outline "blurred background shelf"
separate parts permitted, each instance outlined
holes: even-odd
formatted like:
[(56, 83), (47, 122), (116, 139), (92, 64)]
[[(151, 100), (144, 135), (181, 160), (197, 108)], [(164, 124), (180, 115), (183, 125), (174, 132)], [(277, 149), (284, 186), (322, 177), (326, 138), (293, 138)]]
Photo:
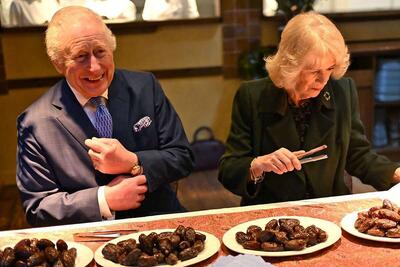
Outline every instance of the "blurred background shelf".
[(379, 154), (384, 155), (395, 161), (396, 161), (400, 162), (400, 146), (394, 146), (388, 145), (388, 146), (376, 148), (374, 148), (374, 152), (375, 151)]
[[(375, 151), (386, 156), (395, 161), (400, 161), (400, 90), (400, 71), (396, 71), (400, 66), (400, 40), (380, 40), (382, 41), (360, 42), (349, 43), (348, 47), (351, 55), (351, 65), (346, 75), (353, 78), (357, 86), (359, 98), (360, 112), (361, 119), (364, 124), (367, 137), (375, 147)], [(381, 101), (386, 98), (389, 101)]]
[[(390, 108), (399, 108), (400, 110), (400, 101), (387, 101), (383, 102), (379, 101), (375, 101), (375, 107)], [(399, 90), (400, 92), (400, 87)], [(400, 76), (400, 73), (399, 74)]]

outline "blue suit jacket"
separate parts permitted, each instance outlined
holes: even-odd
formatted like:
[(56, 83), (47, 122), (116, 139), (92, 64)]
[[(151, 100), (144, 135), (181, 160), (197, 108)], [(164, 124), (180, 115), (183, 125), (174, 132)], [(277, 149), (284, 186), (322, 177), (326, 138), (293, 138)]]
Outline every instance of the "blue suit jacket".
[[(98, 134), (64, 78), (63, 79), (29, 107), (17, 119), (18, 133), (17, 184), (19, 189), (28, 222), (33, 225), (48, 225), (97, 221), (102, 220), (97, 198), (98, 187), (106, 184), (115, 177), (111, 175), (105, 175), (94, 170), (92, 163), (87, 153), (88, 149), (83, 141)], [(116, 213), (117, 218), (181, 211), (182, 207), (168, 184), (188, 175), (193, 167), (193, 157), (179, 117), (170, 103), (153, 75), (149, 73), (133, 72), (116, 70), (113, 80), (109, 88), (109, 109), (113, 119), (113, 137), (119, 140), (127, 149), (136, 153), (144, 169), (148, 184), (148, 192), (140, 208)], [(133, 129), (134, 124), (148, 115), (153, 123), (137, 132)]]

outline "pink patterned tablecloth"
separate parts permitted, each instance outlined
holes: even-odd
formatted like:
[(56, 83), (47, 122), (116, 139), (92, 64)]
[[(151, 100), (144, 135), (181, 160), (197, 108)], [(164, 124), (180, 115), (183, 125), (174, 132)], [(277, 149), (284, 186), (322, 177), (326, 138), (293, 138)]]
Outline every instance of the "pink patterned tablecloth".
[[(347, 213), (381, 204), (381, 199), (365, 199), (363, 200), (356, 200), (326, 204), (296, 206), (290, 207), (232, 213), (214, 214), (176, 219), (145, 222), (130, 223), (122, 225), (116, 225), (111, 228), (118, 228), (146, 230), (169, 228), (175, 228), (179, 225), (191, 226), (198, 230), (204, 231), (214, 235), (220, 239), (222, 245), (218, 253), (209, 259), (198, 264), (197, 266), (208, 266), (217, 259), (220, 255), (237, 255), (222, 244), (222, 238), (225, 232), (232, 227), (244, 222), (256, 219), (275, 216), (305, 216), (318, 218), (331, 221), (340, 226), (340, 221)], [(277, 266), (375, 266), (400, 266), (400, 243), (385, 243), (361, 239), (348, 234), (342, 230), (342, 236), (340, 240), (333, 245), (325, 249), (306, 255), (277, 258), (265, 257), (263, 259)], [(102, 244), (91, 244), (93, 249), (95, 249)]]
[[(102, 226), (91, 228), (68, 229), (41, 234), (37, 234), (37, 237), (56, 238), (62, 238), (66, 240), (74, 240), (73, 234), (79, 232), (92, 231), (102, 229), (137, 229), (141, 231), (156, 229), (176, 228), (179, 225), (190, 226), (197, 230), (204, 231), (214, 235), (221, 241), (221, 246), (217, 254), (195, 266), (208, 266), (217, 260), (219, 256), (231, 254), (236, 256), (236, 253), (229, 250), (222, 242), (222, 238), (225, 232), (236, 225), (252, 220), (275, 216), (302, 216), (313, 217), (330, 221), (340, 226), (341, 219), (347, 214), (357, 210), (363, 209), (382, 204), (382, 200), (375, 198), (373, 199), (361, 199), (348, 201), (323, 204), (292, 206), (280, 208), (254, 210), (230, 213), (220, 213), (210, 212), (211, 214), (189, 217), (139, 222), (119, 223), (107, 226)], [(306, 255), (275, 258), (276, 257), (264, 257), (264, 260), (278, 266), (294, 266), (298, 267), (307, 266), (369, 266), (400, 266), (400, 243), (386, 243), (366, 240), (355, 237), (343, 231), (341, 239), (331, 246), (322, 250)], [(83, 242), (83, 244), (89, 247), (94, 251), (105, 242)], [(25, 238), (20, 235), (10, 237), (9, 241)], [(0, 240), (0, 245), (6, 241)], [(90, 266), (97, 266), (94, 262)], [(76, 243), (81, 240), (75, 239)]]

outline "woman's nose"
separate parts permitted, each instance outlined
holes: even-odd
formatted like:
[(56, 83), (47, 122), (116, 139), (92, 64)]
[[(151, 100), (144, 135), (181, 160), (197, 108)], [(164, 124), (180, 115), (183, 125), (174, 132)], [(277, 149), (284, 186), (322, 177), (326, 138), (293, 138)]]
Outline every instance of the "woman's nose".
[(319, 72), (317, 79), (318, 82), (322, 83), (326, 83), (328, 80), (330, 76), (330, 72), (326, 71), (327, 72), (323, 71), (321, 72)]

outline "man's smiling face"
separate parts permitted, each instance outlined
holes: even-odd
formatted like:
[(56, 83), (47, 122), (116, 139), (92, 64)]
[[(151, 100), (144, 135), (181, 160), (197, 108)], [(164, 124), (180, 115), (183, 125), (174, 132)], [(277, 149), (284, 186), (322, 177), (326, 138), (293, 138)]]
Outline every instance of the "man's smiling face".
[(62, 33), (64, 57), (64, 64), (60, 69), (70, 84), (85, 97), (89, 98), (101, 95), (109, 86), (113, 78), (115, 67), (113, 59), (113, 52), (110, 43), (108, 42), (107, 35), (103, 25), (95, 19), (88, 17), (86, 23), (77, 25), (71, 25)]

